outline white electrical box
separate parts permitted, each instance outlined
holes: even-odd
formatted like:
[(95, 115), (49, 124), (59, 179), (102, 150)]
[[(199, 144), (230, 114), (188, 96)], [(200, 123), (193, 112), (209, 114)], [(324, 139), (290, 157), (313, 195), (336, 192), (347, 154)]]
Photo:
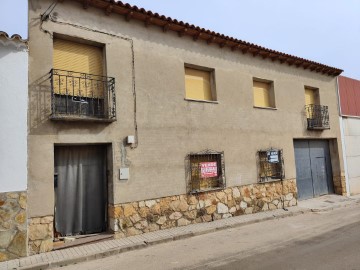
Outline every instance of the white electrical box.
[(128, 180), (129, 178), (129, 168), (120, 168), (120, 174), (119, 172), (120, 176), (120, 180)]
[(130, 144), (134, 144), (135, 142), (135, 136), (127, 136), (127, 143)]

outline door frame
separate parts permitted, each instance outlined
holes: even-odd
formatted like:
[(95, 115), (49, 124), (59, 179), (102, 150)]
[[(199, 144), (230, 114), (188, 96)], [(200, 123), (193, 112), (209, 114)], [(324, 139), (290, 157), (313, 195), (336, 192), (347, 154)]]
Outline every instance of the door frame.
[(54, 156), (53, 165), (54, 170), (53, 187), (54, 197), (53, 232), (53, 238), (55, 239), (59, 237), (59, 235), (56, 231), (55, 224), (55, 216), (56, 214), (55, 209), (56, 205), (55, 182), (55, 177), (58, 173), (55, 173), (55, 148), (59, 147), (86, 146), (103, 146), (105, 153), (105, 185), (104, 189), (105, 195), (104, 193), (105, 198), (104, 203), (105, 210), (104, 211), (104, 230), (100, 233), (105, 233), (109, 231), (109, 221), (108, 206), (110, 201), (109, 199), (112, 194), (110, 188), (113, 185), (109, 185), (109, 181), (111, 180), (113, 160), (112, 159), (112, 143), (65, 143), (67, 144), (61, 143), (57, 143), (59, 144), (54, 144), (53, 150)]
[[(321, 141), (326, 143), (327, 153), (325, 154), (325, 158), (328, 156), (330, 160), (326, 161), (325, 167), (326, 165), (327, 171), (326, 169), (327, 177), (326, 182), (328, 194), (334, 194), (335, 192), (334, 179), (334, 165), (333, 165), (336, 160), (336, 156), (335, 158), (334, 155), (332, 143), (334, 140), (336, 143), (336, 139), (320, 138), (294, 138), (293, 140), (295, 168), (295, 173), (297, 170), (297, 166), (295, 150), (295, 143), (301, 141), (309, 143), (308, 144), (308, 148), (310, 152), (311, 151), (310, 142), (313, 141)], [(322, 196), (325, 194), (320, 195), (316, 195), (315, 193), (314, 186), (314, 179), (311, 161), (311, 158), (309, 155), (310, 169), (312, 189), (312, 198), (316, 198), (317, 197)], [(298, 175), (296, 174), (298, 193), (299, 194), (299, 190)], [(299, 199), (302, 200), (311, 199), (309, 198), (305, 198), (303, 199)]]

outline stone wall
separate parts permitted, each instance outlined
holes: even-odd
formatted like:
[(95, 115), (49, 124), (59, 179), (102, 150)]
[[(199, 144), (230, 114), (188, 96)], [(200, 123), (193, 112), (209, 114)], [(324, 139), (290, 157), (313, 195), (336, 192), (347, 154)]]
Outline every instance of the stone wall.
[(335, 176), (333, 177), (334, 189), (335, 193), (339, 195), (346, 196), (347, 194), (346, 186), (346, 182), (345, 175), (342, 174), (341, 176)]
[(27, 255), (27, 230), (26, 225), (27, 215), (26, 211), (27, 205), (27, 196), (26, 192), (9, 192), (7, 193), (0, 193), (0, 261), (4, 261), (22, 257)]
[(31, 255), (51, 251), (53, 248), (53, 216), (47, 216), (43, 217), (38, 217), (29, 219), (28, 221), (29, 251), (29, 255)]
[(209, 222), (215, 220), (227, 218), (244, 214), (248, 214), (297, 205), (297, 188), (295, 179), (287, 180), (261, 184), (254, 184), (238, 187), (230, 187), (223, 190), (205, 192), (194, 195), (182, 195), (167, 197), (156, 199), (116, 205), (110, 205), (108, 211), (110, 229), (115, 233), (118, 238), (179, 226), (183, 226), (196, 223)]

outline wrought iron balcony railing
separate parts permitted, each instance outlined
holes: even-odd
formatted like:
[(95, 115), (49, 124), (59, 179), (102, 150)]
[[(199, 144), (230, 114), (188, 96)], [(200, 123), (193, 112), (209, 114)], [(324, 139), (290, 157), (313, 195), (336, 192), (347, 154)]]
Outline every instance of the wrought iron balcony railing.
[(115, 84), (115, 78), (70, 71), (55, 69), (50, 70), (51, 88), (51, 101), (52, 113), (51, 118), (54, 120), (73, 120), (110, 121), (116, 121), (116, 107)]
[(305, 106), (305, 110), (307, 119), (307, 129), (312, 130), (316, 129), (321, 130), (330, 128), (329, 119), (328, 106), (311, 104)]

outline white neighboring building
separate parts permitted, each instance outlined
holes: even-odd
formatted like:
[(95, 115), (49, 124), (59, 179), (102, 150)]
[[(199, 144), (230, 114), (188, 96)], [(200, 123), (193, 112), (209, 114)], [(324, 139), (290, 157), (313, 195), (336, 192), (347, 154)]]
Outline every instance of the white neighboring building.
[(28, 100), (27, 96), (28, 82), (28, 55), (26, 43), (18, 36), (8, 37), (4, 32), (0, 32), (0, 121), (1, 125), (0, 140), (0, 192), (4, 192), (23, 191), (27, 189), (27, 104)]
[(342, 133), (343, 149), (346, 179), (347, 185), (348, 195), (360, 194), (360, 121), (360, 81), (342, 76), (338, 76), (339, 99), (340, 109), (340, 123)]
[(14, 35), (10, 37), (4, 32), (0, 31), (0, 131), (0, 228), (0, 261), (3, 261), (27, 255), (27, 174), (27, 119), (28, 97), (28, 51), (27, 42), (18, 35)]

